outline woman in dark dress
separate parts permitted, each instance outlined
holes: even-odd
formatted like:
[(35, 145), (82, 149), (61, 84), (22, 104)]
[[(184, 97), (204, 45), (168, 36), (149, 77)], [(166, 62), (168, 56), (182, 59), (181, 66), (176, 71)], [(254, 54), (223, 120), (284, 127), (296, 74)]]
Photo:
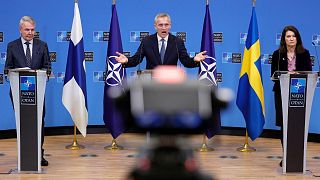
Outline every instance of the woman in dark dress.
[[(283, 29), (281, 37), (280, 46), (273, 54), (272, 56), (271, 73), (271, 77), (275, 71), (312, 71), (312, 67), (311, 62), (309, 51), (303, 47), (303, 45), (300, 34), (296, 27), (292, 26), (287, 26)], [(276, 115), (276, 126), (280, 126), (281, 130), (281, 143), (283, 146), (283, 124), (282, 109), (281, 92), (280, 87), (280, 83), (278, 80), (274, 82), (274, 86), (273, 86)], [(279, 165), (282, 167), (282, 160)]]

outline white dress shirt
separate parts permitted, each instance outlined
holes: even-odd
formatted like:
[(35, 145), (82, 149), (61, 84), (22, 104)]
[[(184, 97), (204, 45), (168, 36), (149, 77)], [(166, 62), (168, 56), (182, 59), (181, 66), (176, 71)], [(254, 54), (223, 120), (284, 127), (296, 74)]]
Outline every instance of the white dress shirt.
[[(26, 54), (27, 45), (24, 43), (27, 42), (26, 40), (21, 37), (22, 44), (23, 46), (25, 56)], [(32, 54), (33, 44), (33, 38), (32, 40), (28, 42), (31, 43), (29, 45), (31, 58), (32, 58)]]

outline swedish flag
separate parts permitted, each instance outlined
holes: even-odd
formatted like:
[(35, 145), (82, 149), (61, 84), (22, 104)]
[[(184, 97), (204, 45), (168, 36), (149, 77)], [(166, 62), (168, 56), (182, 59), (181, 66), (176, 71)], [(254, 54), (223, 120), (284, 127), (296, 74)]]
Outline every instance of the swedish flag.
[(244, 117), (246, 122), (246, 126), (248, 133), (249, 137), (254, 141), (262, 133), (265, 122), (264, 92), (261, 74), (260, 46), (258, 28), (255, 10), (254, 6), (252, 9), (252, 14), (249, 28), (246, 41), (240, 75), (237, 97), (236, 103), (238, 107), (241, 111)]

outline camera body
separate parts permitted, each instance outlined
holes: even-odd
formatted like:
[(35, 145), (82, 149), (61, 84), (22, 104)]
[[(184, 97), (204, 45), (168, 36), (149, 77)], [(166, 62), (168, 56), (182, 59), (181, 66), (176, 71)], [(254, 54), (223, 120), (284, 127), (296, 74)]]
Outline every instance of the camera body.
[[(135, 129), (141, 132), (150, 132), (162, 134), (194, 134), (203, 133), (205, 128), (208, 128), (216, 126), (215, 117), (220, 113), (220, 109), (226, 107), (231, 98), (221, 97), (223, 96), (231, 96), (229, 91), (222, 93), (214, 87), (201, 85), (197, 80), (174, 84), (166, 84), (149, 81), (142, 81), (136, 80), (123, 90), (115, 88), (109, 93), (115, 100), (116, 107), (122, 115), (126, 127)], [(119, 92), (124, 92), (120, 94)]]
[[(199, 81), (187, 81), (180, 83), (170, 84), (158, 83), (154, 81), (142, 81), (136, 80), (123, 91), (115, 89), (111, 96), (115, 98), (116, 106), (123, 116), (126, 126), (137, 130), (140, 132), (150, 132), (153, 141), (143, 153), (136, 167), (130, 174), (130, 179), (198, 179), (213, 179), (201, 173), (197, 167), (194, 160), (192, 150), (185, 146), (187, 143), (181, 135), (204, 133), (206, 128), (214, 128), (217, 115), (219, 115), (221, 108), (225, 108), (231, 98), (221, 98), (216, 88), (211, 86), (206, 86), (199, 84)], [(121, 95), (117, 92), (123, 92)]]

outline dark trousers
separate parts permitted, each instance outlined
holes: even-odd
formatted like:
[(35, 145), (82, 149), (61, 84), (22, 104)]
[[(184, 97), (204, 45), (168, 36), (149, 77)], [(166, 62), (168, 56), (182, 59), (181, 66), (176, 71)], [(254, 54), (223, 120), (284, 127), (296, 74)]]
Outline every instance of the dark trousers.
[(279, 126), (280, 128), (280, 139), (282, 147), (283, 147), (283, 121), (282, 106), (281, 91), (274, 91), (274, 100), (275, 104), (276, 120), (276, 126)]
[[(42, 130), (41, 135), (41, 154), (43, 158), (44, 152), (43, 146), (44, 142), (44, 125), (45, 109), (45, 104), (44, 102), (43, 108), (42, 123), (41, 132)], [(13, 100), (11, 88), (10, 89), (10, 93), (9, 93), (13, 109), (14, 109), (14, 105)]]
[(283, 149), (283, 126), (280, 126), (280, 131), (281, 135), (280, 133), (280, 139), (282, 147)]

